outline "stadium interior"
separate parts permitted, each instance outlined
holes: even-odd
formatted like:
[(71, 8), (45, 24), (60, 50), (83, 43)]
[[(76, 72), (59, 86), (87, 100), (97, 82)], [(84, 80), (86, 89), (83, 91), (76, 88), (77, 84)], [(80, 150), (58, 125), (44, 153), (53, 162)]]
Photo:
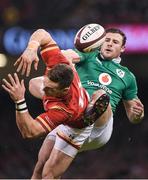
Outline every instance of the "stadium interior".
[[(71, 36), (70, 42), (72, 42), (74, 32), (85, 24), (92, 23), (99, 23), (105, 27), (117, 25), (127, 26), (139, 28), (143, 30), (148, 27), (148, 5), (147, 0), (98, 0), (55, 0), (51, 1), (47, 0), (42, 1), (40, 0), (0, 0), (0, 73), (1, 81), (9, 73), (15, 72), (14, 63), (25, 47), (28, 39), (31, 32), (39, 28), (43, 28), (51, 30), (55, 33), (55, 37), (59, 37), (62, 33), (64, 34), (70, 30)], [(113, 134), (110, 141), (102, 148), (78, 154), (76, 158), (62, 178), (81, 179), (139, 179), (148, 178), (148, 120), (147, 122), (148, 114), (148, 94), (148, 46), (147, 39), (148, 33), (142, 34), (145, 41), (140, 44), (139, 39), (142, 39), (139, 29), (124, 29), (128, 32), (131, 30), (136, 35), (132, 42), (131, 46), (139, 42), (139, 47), (134, 51), (130, 50), (122, 56), (123, 59), (121, 63), (126, 66), (136, 75), (139, 89), (138, 94), (145, 107), (145, 114), (144, 121), (140, 124), (134, 125), (129, 122), (123, 109), (123, 104), (118, 108), (115, 117)], [(0, 179), (30, 179), (35, 164), (37, 160), (37, 155), (44, 138), (29, 140), (23, 139), (15, 123), (15, 108), (14, 104), (7, 93), (2, 88), (0, 83), (0, 142)], [(27, 90), (26, 95), (26, 99), (29, 111), (34, 118), (38, 113), (43, 111), (42, 102), (32, 96)], [(40, 62), (40, 68), (38, 72), (32, 71), (30, 77), (25, 79), (26, 87), (28, 88), (29, 79), (36, 76), (42, 75), (45, 66)], [(63, 48), (73, 47), (71, 43), (69, 46), (67, 39), (67, 45), (63, 44)], [(139, 48), (143, 49), (138, 51)], [(145, 31), (148, 32), (147, 28)]]

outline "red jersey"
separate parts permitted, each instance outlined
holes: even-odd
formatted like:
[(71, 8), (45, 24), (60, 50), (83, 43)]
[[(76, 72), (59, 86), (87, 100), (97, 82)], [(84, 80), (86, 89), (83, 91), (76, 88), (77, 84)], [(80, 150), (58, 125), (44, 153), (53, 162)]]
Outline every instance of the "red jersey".
[[(48, 132), (55, 128), (56, 127), (60, 124), (65, 124), (75, 128), (83, 128), (84, 126), (83, 120), (81, 120), (82, 115), (86, 108), (88, 104), (88, 96), (86, 91), (82, 86), (78, 75), (73, 65), (71, 65), (72, 70), (73, 68), (74, 77), (73, 81), (68, 92), (65, 96), (61, 98), (57, 98), (49, 96), (45, 96), (43, 99), (43, 103), (45, 111), (43, 114), (39, 115), (36, 119), (42, 126)], [(52, 68), (55, 65), (59, 63), (69, 64), (70, 65), (69, 61), (63, 56), (59, 48), (56, 44), (52, 44), (41, 49), (41, 55), (48, 69)]]

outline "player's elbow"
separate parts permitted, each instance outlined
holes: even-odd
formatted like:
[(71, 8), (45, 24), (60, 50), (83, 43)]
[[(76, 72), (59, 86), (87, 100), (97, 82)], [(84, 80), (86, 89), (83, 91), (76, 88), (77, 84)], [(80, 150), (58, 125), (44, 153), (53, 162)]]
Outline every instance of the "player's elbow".
[(27, 131), (23, 131), (21, 132), (23, 139), (31, 139), (44, 135), (42, 132), (38, 131), (35, 129), (31, 130), (33, 129), (28, 129)]
[(40, 29), (42, 28), (38, 29), (37, 29), (35, 33), (38, 34), (36, 35), (43, 37), (41, 36), (45, 37), (43, 36), (49, 34), (45, 29)]
[(22, 133), (23, 140), (24, 139), (32, 139), (36, 137), (36, 135), (32, 133)]
[(44, 29), (39, 29), (36, 31), (36, 35), (40, 37), (41, 37), (40, 45), (43, 46), (50, 43), (55, 43), (55, 41), (54, 41), (49, 33), (50, 32), (48, 32)]

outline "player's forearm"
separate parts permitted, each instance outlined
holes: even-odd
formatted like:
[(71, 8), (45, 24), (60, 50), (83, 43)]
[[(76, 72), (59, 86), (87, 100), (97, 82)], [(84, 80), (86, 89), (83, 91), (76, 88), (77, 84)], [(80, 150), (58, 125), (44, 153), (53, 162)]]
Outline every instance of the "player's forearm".
[(49, 44), (56, 44), (56, 42), (54, 41), (49, 33), (43, 29), (39, 29), (35, 31), (31, 36), (28, 43), (28, 48), (34, 49), (36, 50), (41, 46), (43, 46)]
[(42, 128), (40, 129), (39, 130), (38, 125), (40, 126), (31, 116), (28, 111), (26, 112), (21, 113), (17, 111), (16, 112), (16, 122), (19, 129), (24, 139), (25, 138), (33, 138), (43, 135), (45, 132)]
[(67, 60), (73, 63), (76, 63), (80, 62), (80, 56), (77, 54), (79, 53), (77, 53), (73, 50), (71, 49), (67, 49), (69, 50), (62, 50), (62, 54), (67, 58)]
[(25, 138), (30, 138), (34, 136), (32, 132), (31, 131), (32, 126), (31, 121), (34, 119), (30, 118), (30, 117), (28, 113), (29, 112), (22, 113), (18, 113), (20, 112), (16, 111), (16, 122), (19, 129), (24, 139)]

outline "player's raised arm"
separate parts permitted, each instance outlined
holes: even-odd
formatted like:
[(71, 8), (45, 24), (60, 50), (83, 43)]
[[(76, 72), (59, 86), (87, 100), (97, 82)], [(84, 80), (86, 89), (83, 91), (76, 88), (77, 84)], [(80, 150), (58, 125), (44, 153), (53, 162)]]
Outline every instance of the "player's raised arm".
[(70, 63), (78, 63), (80, 60), (80, 56), (77, 54), (79, 53), (77, 53), (73, 50), (71, 49), (67, 49), (69, 50), (62, 50), (62, 53)]
[(30, 38), (27, 46), (23, 53), (17, 60), (14, 65), (15, 66), (17, 67), (17, 72), (21, 72), (22, 75), (26, 74), (26, 76), (29, 76), (30, 74), (32, 62), (34, 61), (34, 69), (37, 70), (38, 66), (39, 59), (37, 54), (38, 50), (39, 47), (44, 46), (48, 44), (56, 44), (56, 43), (52, 38), (48, 32), (43, 29), (38, 29), (32, 34)]
[(19, 129), (21, 133), (24, 138), (31, 138), (43, 135), (44, 134), (46, 134), (46, 132), (42, 126), (38, 122), (33, 119), (28, 110), (27, 105), (25, 99), (25, 91), (24, 80), (22, 80), (20, 81), (16, 73), (15, 73), (13, 77), (11, 74), (8, 74), (8, 81), (7, 79), (3, 79), (3, 83), (2, 86), (4, 89), (4, 90), (8, 92), (11, 98), (15, 103), (16, 111), (16, 122)]

